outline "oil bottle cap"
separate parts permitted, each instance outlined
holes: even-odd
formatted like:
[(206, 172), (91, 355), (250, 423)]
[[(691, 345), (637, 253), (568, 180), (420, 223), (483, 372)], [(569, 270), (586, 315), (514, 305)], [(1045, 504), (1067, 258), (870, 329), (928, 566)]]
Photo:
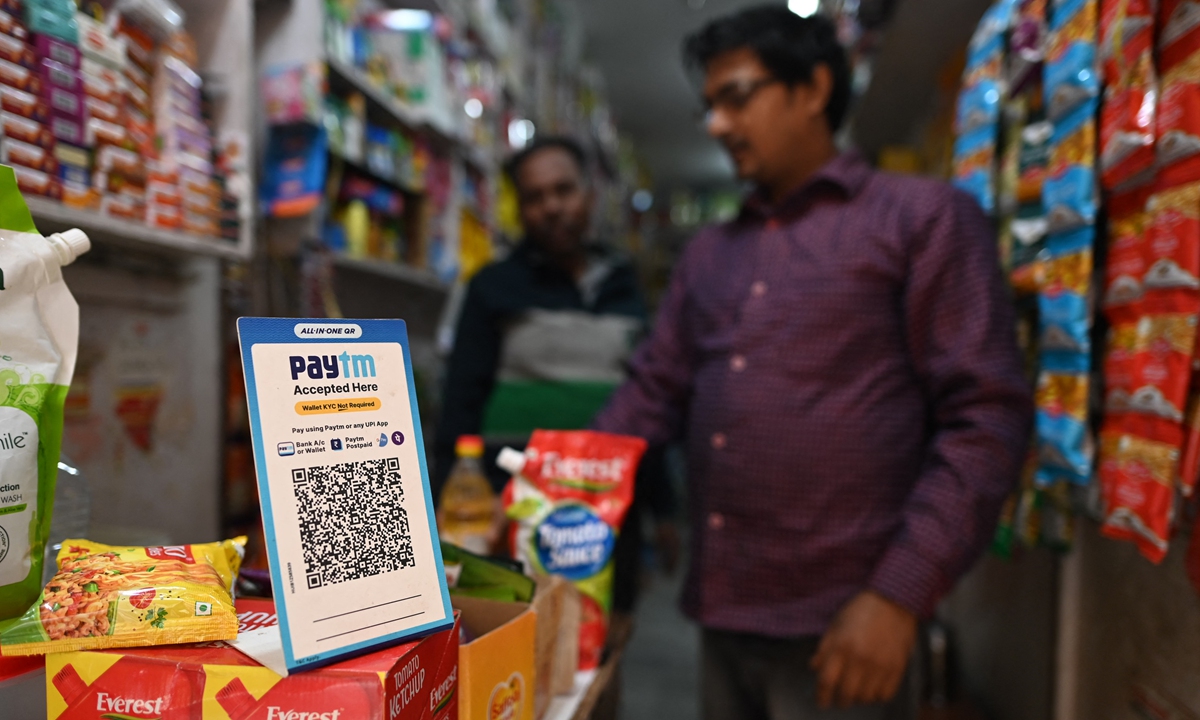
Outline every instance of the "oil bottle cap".
[(456, 454), (460, 457), (480, 458), (483, 455), (484, 445), (482, 437), (475, 435), (461, 435), (456, 442)]

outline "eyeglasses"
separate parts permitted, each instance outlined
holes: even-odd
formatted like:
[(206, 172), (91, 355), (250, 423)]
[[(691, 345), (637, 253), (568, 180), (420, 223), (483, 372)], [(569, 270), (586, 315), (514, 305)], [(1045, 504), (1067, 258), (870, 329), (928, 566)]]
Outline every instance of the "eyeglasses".
[(704, 105), (697, 113), (697, 121), (706, 126), (710, 124), (715, 113), (719, 111), (734, 112), (739, 112), (745, 109), (757, 94), (763, 89), (771, 85), (783, 81), (773, 77), (766, 77), (753, 81), (727, 84), (717, 91), (712, 98), (705, 100)]

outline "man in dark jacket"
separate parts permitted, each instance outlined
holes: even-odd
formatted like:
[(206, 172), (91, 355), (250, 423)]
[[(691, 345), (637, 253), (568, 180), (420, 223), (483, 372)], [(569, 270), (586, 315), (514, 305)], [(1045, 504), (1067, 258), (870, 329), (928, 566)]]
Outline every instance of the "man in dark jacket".
[[(587, 426), (625, 376), (626, 363), (645, 326), (646, 310), (632, 263), (601, 243), (588, 242), (594, 194), (587, 179), (587, 157), (578, 143), (566, 138), (545, 138), (520, 152), (509, 163), (508, 171), (516, 187), (526, 238), (507, 259), (483, 269), (470, 283), (461, 312), (447, 374), (441, 422), (436, 436), (435, 498), (453, 464), (455, 439), (464, 434), (482, 434), (488, 443), (488, 468), (495, 453), (503, 444), (522, 448), (533, 429), (579, 429)], [(650, 453), (638, 482), (638, 498), (621, 535), (615, 609), (629, 609), (636, 572), (636, 549), (640, 543), (640, 507), (648, 506), (660, 517), (670, 511), (671, 500), (659, 453)]]

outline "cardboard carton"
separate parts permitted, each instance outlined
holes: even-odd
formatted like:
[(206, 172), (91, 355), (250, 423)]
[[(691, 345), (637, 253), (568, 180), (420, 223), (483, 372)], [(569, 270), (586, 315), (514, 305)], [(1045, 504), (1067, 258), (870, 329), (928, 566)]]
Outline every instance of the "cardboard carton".
[[(282, 678), (225, 643), (216, 643), (54, 654), (46, 657), (48, 720), (154, 719), (169, 720), (447, 720), (457, 720), (457, 686), (458, 624), (453, 629), (342, 662)], [(276, 623), (275, 612), (271, 601), (238, 600), (240, 632)]]
[(459, 720), (534, 720), (533, 695), (536, 681), (535, 648), (537, 625), (536, 614), (529, 604), (500, 602), (466, 597), (453, 598), (454, 607), (461, 612), (461, 623), (471, 641), (462, 645), (459, 650)]
[(579, 627), (581, 619), (581, 603), (578, 591), (570, 582), (559, 576), (539, 577), (532, 606), (537, 616), (536, 661), (535, 718), (541, 718), (554, 696), (568, 694), (573, 690), (579, 659)]

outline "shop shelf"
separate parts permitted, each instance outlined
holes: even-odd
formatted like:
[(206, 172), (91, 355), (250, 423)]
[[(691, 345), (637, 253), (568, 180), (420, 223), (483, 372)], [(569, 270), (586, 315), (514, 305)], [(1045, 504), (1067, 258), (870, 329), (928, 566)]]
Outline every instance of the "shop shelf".
[(180, 254), (207, 255), (230, 259), (244, 259), (248, 254), (238, 244), (219, 237), (208, 237), (177, 231), (160, 229), (144, 224), (107, 216), (95, 211), (85, 210), (68, 207), (56, 201), (35, 197), (27, 197), (26, 202), (40, 232), (49, 233), (71, 228), (78, 228), (86, 232), (93, 242), (136, 249), (164, 251)]
[(367, 177), (411, 195), (424, 195), (424, 189), (415, 187), (408, 183), (400, 181), (396, 178), (383, 175), (374, 171), (364, 162), (359, 162), (331, 149), (330, 156), (356, 172)]
[(421, 290), (442, 294), (449, 294), (450, 284), (445, 282), (432, 272), (401, 263), (367, 258), (353, 258), (339, 254), (334, 260), (335, 265), (343, 269), (366, 273), (407, 284)]
[(399, 124), (416, 131), (430, 129), (430, 125), (419, 111), (409, 107), (370, 80), (365, 73), (353, 65), (330, 57), (327, 61), (332, 80), (339, 80), (360, 92), (369, 100), (392, 117)]

